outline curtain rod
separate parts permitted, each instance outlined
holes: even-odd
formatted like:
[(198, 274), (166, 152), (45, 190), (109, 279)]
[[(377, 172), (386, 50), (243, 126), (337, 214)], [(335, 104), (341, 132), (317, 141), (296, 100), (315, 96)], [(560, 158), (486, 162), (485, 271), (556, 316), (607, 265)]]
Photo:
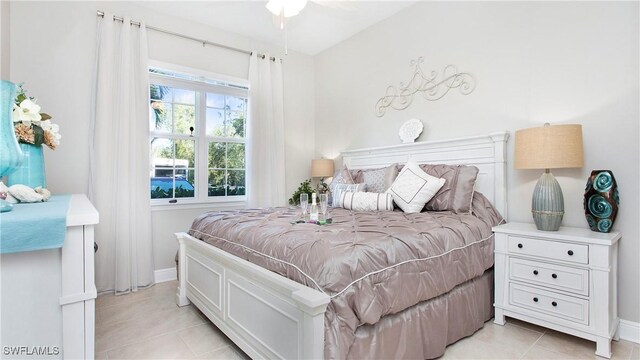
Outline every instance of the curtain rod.
[[(200, 43), (204, 46), (206, 45), (210, 45), (218, 47), (237, 52), (243, 53), (251, 56), (253, 52), (242, 49), (233, 47), (218, 43), (213, 42), (206, 40), (200, 39), (186, 35), (163, 29), (148, 25), (145, 25), (147, 29), (182, 38), (194, 41)], [(124, 18), (113, 15), (113, 21), (118, 21), (124, 23)], [(140, 27), (141, 23), (131, 20), (130, 25), (136, 26)], [(104, 12), (99, 10), (98, 9), (97, 14), (98, 17), (104, 17)], [(258, 53), (257, 56), (263, 59), (267, 56), (266, 55)], [(276, 59), (273, 55), (270, 59), (272, 61), (276, 61)]]

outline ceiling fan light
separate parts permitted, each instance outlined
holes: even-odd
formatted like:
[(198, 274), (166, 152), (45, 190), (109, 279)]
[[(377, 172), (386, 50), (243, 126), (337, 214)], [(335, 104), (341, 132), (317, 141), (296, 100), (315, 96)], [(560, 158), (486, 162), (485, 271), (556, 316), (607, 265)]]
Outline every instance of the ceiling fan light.
[(301, 10), (306, 6), (308, 0), (269, 0), (266, 5), (266, 7), (273, 15), (279, 16), (283, 13), (285, 17), (290, 17), (298, 15)]
[(284, 7), (283, 2), (282, 0), (269, 0), (266, 5), (266, 7), (273, 15), (278, 16), (279, 16)]

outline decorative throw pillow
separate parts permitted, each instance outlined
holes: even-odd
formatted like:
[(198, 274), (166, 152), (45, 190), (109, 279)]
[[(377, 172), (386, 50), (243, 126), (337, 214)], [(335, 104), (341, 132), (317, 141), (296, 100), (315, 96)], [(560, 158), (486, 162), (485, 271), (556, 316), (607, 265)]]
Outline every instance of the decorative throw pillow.
[(393, 183), (397, 177), (399, 173), (399, 169), (397, 168), (397, 164), (393, 164), (391, 165), (385, 169), (384, 186), (385, 191), (390, 188)]
[(398, 206), (406, 213), (417, 213), (421, 212), (425, 205), (438, 191), (444, 185), (445, 180), (431, 176), (423, 171), (414, 160), (409, 160), (400, 172), (398, 176), (392, 185), (386, 192), (392, 194), (395, 204)]
[(357, 184), (336, 184), (333, 191), (332, 200), (331, 206), (336, 207), (342, 207), (340, 200), (342, 196), (342, 193), (347, 192), (362, 192), (366, 191), (366, 184), (362, 183)]
[(391, 194), (385, 193), (361, 192), (342, 192), (340, 196), (339, 202), (343, 208), (351, 210), (362, 211), (393, 211), (393, 198)]
[(431, 211), (452, 211), (456, 213), (470, 213), (476, 179), (479, 171), (477, 167), (473, 166), (437, 164), (438, 165), (424, 164), (419, 167), (427, 173), (433, 176), (440, 178), (445, 179), (445, 184), (426, 205), (425, 209)]
[[(366, 169), (360, 170), (362, 181), (367, 184), (367, 191), (377, 193), (383, 193), (390, 187), (398, 173), (395, 164), (385, 168)], [(353, 176), (353, 169), (352, 171), (351, 171)], [(395, 175), (392, 174), (395, 172)]]
[(339, 184), (352, 184), (356, 182), (354, 182), (350, 172), (345, 165), (342, 170), (338, 170), (336, 171), (330, 184), (329, 185), (329, 191), (328, 202), (331, 207), (333, 202), (333, 195), (335, 192), (335, 186)]
[(360, 183), (364, 182), (363, 179), (363, 170), (359, 169), (355, 170), (349, 170), (349, 172), (354, 183)]

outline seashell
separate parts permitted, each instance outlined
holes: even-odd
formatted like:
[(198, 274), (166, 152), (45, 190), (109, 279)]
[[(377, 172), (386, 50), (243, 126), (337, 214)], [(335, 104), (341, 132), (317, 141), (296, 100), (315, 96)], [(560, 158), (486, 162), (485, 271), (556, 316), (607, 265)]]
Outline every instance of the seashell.
[(43, 195), (39, 194), (33, 189), (25, 185), (17, 184), (9, 187), (9, 193), (15, 197), (15, 198), (21, 202), (31, 203), (38, 202), (43, 202)]
[(35, 192), (43, 196), (43, 201), (45, 201), (45, 202), (49, 200), (51, 196), (51, 192), (48, 189), (40, 187), (37, 187), (33, 190), (35, 190)]
[(18, 201), (15, 197), (10, 194), (9, 189), (4, 183), (0, 181), (0, 192), (6, 193), (6, 197), (5, 200), (10, 203), (14, 204), (18, 203)]

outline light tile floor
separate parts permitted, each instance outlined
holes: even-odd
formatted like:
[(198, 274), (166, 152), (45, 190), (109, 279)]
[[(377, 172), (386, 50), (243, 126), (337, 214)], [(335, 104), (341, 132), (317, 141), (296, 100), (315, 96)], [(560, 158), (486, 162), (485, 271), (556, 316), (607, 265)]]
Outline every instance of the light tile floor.
[[(121, 296), (99, 295), (96, 304), (96, 334), (95, 355), (96, 359), (248, 359), (248, 357), (214, 326), (194, 306), (180, 308), (175, 305), (174, 298), (177, 282), (165, 282), (135, 293)], [(594, 355), (595, 343), (539, 327), (509, 318), (506, 326), (499, 326), (489, 322), (475, 334), (448, 347), (441, 359), (590, 359), (605, 360)], [(613, 342), (613, 359), (629, 359), (640, 360), (640, 345), (625, 341)]]

